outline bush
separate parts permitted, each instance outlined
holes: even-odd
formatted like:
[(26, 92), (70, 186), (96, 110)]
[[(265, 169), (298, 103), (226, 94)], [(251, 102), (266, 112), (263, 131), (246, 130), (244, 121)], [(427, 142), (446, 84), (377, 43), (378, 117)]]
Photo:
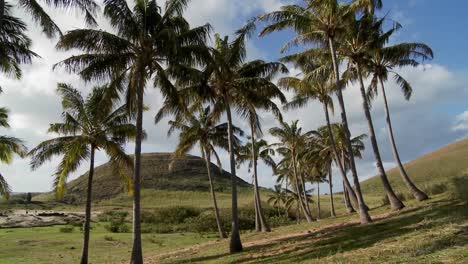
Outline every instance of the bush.
[(72, 233), (74, 231), (74, 227), (72, 226), (64, 226), (66, 227), (61, 227), (59, 230), (59, 232), (64, 233)]
[(163, 223), (164, 224), (180, 224), (185, 222), (185, 220), (200, 215), (200, 210), (192, 207), (169, 207), (167, 208), (163, 208), (152, 211), (154, 212), (146, 211), (142, 212), (141, 219), (143, 223), (159, 224)]
[(450, 197), (454, 199), (458, 199), (465, 202), (468, 202), (468, 177), (456, 177), (458, 178), (453, 178), (450, 183)]
[(426, 194), (431, 195), (435, 195), (443, 193), (447, 191), (448, 189), (447, 185), (443, 183), (437, 183), (439, 184), (434, 184), (426, 186), (423, 189)]
[(105, 229), (113, 233), (126, 233), (130, 231), (130, 227), (126, 224), (125, 220), (129, 213), (125, 212), (113, 212), (110, 217), (110, 219), (108, 219), (109, 223), (108, 225), (105, 225)]

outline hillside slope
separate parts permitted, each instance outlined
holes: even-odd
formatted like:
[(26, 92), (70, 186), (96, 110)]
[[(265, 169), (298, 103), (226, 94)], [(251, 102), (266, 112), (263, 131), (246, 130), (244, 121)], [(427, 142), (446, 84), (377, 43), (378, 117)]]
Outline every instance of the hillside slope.
[[(141, 174), (143, 179), (142, 184), (142, 189), (148, 189), (172, 191), (196, 191), (207, 192), (209, 188), (205, 162), (199, 157), (188, 155), (175, 161), (170, 170), (169, 166), (172, 160), (172, 153), (147, 153), (142, 155), (142, 159)], [(96, 200), (108, 199), (124, 192), (124, 186), (120, 177), (114, 174), (109, 164), (105, 163), (95, 169), (93, 192), (93, 199)], [(72, 202), (82, 202), (85, 198), (87, 182), (87, 173), (68, 183), (65, 201)], [(230, 174), (223, 170), (222, 173), (216, 165), (212, 164), (211, 165), (216, 191), (227, 191), (230, 187)], [(238, 177), (238, 183), (240, 187), (250, 185)]]
[[(468, 138), (460, 141), (450, 144), (428, 154), (422, 156), (404, 165), (409, 176), (415, 181), (417, 185), (424, 189), (432, 185), (444, 183), (449, 181), (455, 177), (468, 177)], [(379, 177), (376, 176), (365, 181), (361, 184), (364, 193), (370, 195), (378, 195), (383, 193), (383, 189)], [(402, 193), (407, 192), (407, 188), (403, 182), (399, 173), (398, 168), (393, 169), (388, 171), (388, 176), (391, 183), (395, 190)]]

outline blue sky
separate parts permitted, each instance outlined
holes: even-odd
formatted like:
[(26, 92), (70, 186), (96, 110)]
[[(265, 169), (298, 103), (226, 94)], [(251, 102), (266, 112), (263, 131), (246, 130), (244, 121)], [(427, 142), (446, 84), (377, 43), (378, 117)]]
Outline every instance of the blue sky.
[[(414, 95), (408, 103), (393, 83), (389, 82), (387, 88), (397, 141), (403, 161), (407, 161), (452, 142), (468, 136), (468, 91), (467, 87), (468, 66), (466, 53), (468, 38), (468, 20), (466, 13), (468, 1), (460, 0), (443, 1), (433, 0), (384, 0), (384, 9), (381, 13), (401, 23), (403, 28), (393, 41), (425, 42), (433, 48), (436, 59), (418, 68), (406, 68), (397, 70), (413, 85)], [(85, 86), (76, 75), (69, 75), (62, 71), (51, 71), (51, 65), (73, 54), (58, 52), (53, 48), (57, 40), (46, 39), (23, 11), (15, 10), (16, 14), (28, 22), (33, 43), (33, 49), (43, 57), (24, 67), (24, 79), (12, 80), (0, 75), (0, 82), (5, 91), (0, 97), (0, 106), (6, 106), (11, 110), (10, 121), (12, 126), (11, 130), (1, 130), (1, 134), (14, 135), (25, 139), (29, 148), (50, 137), (45, 133), (49, 123), (58, 121), (60, 114), (60, 102), (55, 92), (56, 82), (67, 82), (79, 87), (85, 94), (91, 86)], [(231, 34), (253, 16), (275, 10), (290, 0), (193, 0), (186, 12), (187, 19), (195, 26), (209, 22), (220, 34)], [(58, 160), (54, 160), (36, 171), (30, 171), (27, 159), (17, 159), (10, 165), (2, 165), (2, 172), (16, 192), (46, 191), (51, 189), (52, 175)], [(167, 125), (154, 126), (152, 119), (161, 102), (161, 95), (154, 89), (148, 88), (146, 102), (152, 102), (150, 110), (146, 113), (144, 126), (149, 136), (142, 146), (145, 152), (173, 152), (178, 137), (166, 138)], [(276, 60), (281, 56), (279, 49), (292, 36), (292, 32), (282, 32), (261, 39), (254, 37), (249, 43), (249, 57), (253, 59)], [(365, 133), (367, 128), (361, 109), (361, 99), (355, 86), (349, 86), (344, 93), (353, 135)], [(372, 112), (385, 167), (389, 169), (395, 166), (386, 133), (381, 99), (377, 99)], [(313, 103), (303, 109), (285, 113), (286, 121), (298, 119), (305, 130), (315, 129), (325, 123), (320, 105)], [(65, 31), (84, 26), (79, 14), (51, 10), (50, 14)], [(365, 179), (377, 173), (368, 143), (363, 160), (358, 161), (358, 168), (361, 179)], [(275, 180), (269, 169), (260, 165), (260, 185), (271, 187)], [(270, 114), (262, 114), (265, 130), (278, 124)], [(245, 167), (237, 174), (249, 182), (250, 176)], [(74, 179), (86, 171), (87, 163), (69, 178)], [(106, 156), (99, 152), (96, 162), (101, 164), (107, 161)], [(110, 30), (102, 17), (98, 19), (103, 29)], [(246, 123), (238, 119), (236, 125), (247, 128)], [(223, 164), (227, 164), (227, 154), (222, 152)], [(340, 179), (336, 177), (335, 187), (340, 190)], [(276, 140), (266, 133), (265, 138), (271, 142)], [(134, 148), (130, 144), (126, 149), (130, 154)], [(299, 73), (291, 67), (291, 75)], [(193, 154), (199, 153), (194, 149)]]

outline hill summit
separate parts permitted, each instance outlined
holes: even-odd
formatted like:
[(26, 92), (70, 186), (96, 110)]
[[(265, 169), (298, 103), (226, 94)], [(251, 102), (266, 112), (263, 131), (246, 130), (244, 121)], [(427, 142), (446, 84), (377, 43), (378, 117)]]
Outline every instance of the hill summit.
[[(200, 157), (189, 155), (180, 158), (174, 161), (171, 168), (169, 168), (172, 161), (172, 153), (144, 153), (142, 157), (141, 172), (143, 189), (150, 189), (176, 191), (198, 191), (205, 192), (209, 191), (209, 185), (205, 161)], [(93, 184), (93, 200), (100, 200), (112, 198), (126, 191), (125, 187), (120, 176), (115, 174), (109, 164), (106, 163), (95, 168), (95, 172)], [(67, 184), (67, 191), (64, 200), (68, 202), (79, 203), (84, 202), (86, 193), (87, 181), (87, 172), (85, 174)], [(217, 166), (211, 163), (211, 169), (214, 182), (215, 190), (219, 192), (230, 190), (231, 181), (230, 174), (226, 171), (222, 170)], [(237, 177), (239, 187), (246, 187), (250, 185), (243, 180)]]

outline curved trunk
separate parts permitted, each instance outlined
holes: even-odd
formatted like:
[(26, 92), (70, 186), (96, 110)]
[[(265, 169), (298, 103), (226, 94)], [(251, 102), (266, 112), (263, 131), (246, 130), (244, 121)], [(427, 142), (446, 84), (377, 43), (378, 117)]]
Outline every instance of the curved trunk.
[(143, 110), (144, 112), (143, 98), (144, 80), (142, 76), (137, 91), (137, 108), (136, 129), (135, 148), (134, 159), (133, 192), (133, 221), (132, 225), (133, 245), (131, 259), (131, 264), (143, 264), (142, 248), (141, 237), (141, 218), (140, 195), (141, 173), (141, 148), (143, 133), (142, 125), (143, 123)]
[(320, 203), (320, 189), (319, 184), (321, 183), (317, 182), (317, 208), (318, 210), (317, 219), (320, 219), (321, 212)]
[[(344, 164), (340, 160), (339, 152), (338, 151), (334, 137), (333, 131), (331, 125), (329, 113), (328, 109), (328, 105), (324, 102), (323, 106), (326, 119), (328, 134), (329, 132), (330, 141), (336, 160), (335, 160), (343, 179), (343, 183), (345, 184), (348, 189), (352, 190), (351, 184), (350, 183), (346, 175), (346, 172)], [(355, 206), (359, 205), (358, 204), (358, 203), (356, 195), (354, 191), (350, 192), (350, 198), (354, 205)]]
[(92, 192), (92, 186), (94, 171), (94, 165), (95, 149), (92, 145), (91, 147), (90, 160), (90, 165), (88, 177), (87, 193), (86, 204), (85, 214), (84, 231), (83, 229), (84, 234), (82, 254), (80, 263), (83, 264), (87, 264), (88, 262), (89, 243), (90, 233), (91, 210)]
[(368, 212), (368, 208), (364, 201), (361, 190), (359, 180), (357, 173), (355, 162), (354, 155), (351, 143), (351, 137), (349, 129), (345, 106), (342, 92), (340, 82), (339, 69), (338, 65), (336, 52), (334, 46), (333, 39), (329, 37), (329, 46), (331, 54), (334, 71), (337, 94), (338, 99), (341, 110), (341, 117), (343, 125), (345, 130), (346, 138), (346, 143), (347, 147), (350, 157), (350, 166), (352, 173), (354, 184), (356, 189), (355, 193), (357, 198), (359, 211), (360, 219), (361, 224), (366, 224), (371, 222), (371, 218)]
[(352, 205), (349, 196), (349, 192), (347, 188), (343, 184), (343, 191), (344, 197), (343, 197), (346, 209), (348, 214), (354, 213), (355, 211), (355, 210)]
[(295, 154), (293, 151), (293, 170), (296, 188), (296, 190), (298, 197), (298, 207), (299, 205), (308, 223), (311, 223), (313, 220), (311, 216), (309, 211), (306, 210), (306, 206), (302, 197), (300, 186), (299, 178), (297, 170), (297, 167)]
[(254, 126), (252, 121), (250, 125), (251, 129), (251, 141), (252, 147), (251, 147), (253, 167), (254, 185), (255, 204), (256, 220), (256, 227), (261, 230), (257, 230), (257, 231), (266, 232), (270, 232), (271, 230), (266, 221), (264, 215), (261, 204), (261, 200), (259, 192), (258, 180), (257, 161), (257, 157), (255, 147), (255, 135)]
[(401, 177), (407, 186), (410, 190), (412, 194), (418, 201), (422, 201), (428, 199), (427, 194), (420, 190), (414, 183), (408, 175), (405, 170), (400, 158), (397, 148), (393, 132), (390, 114), (389, 108), (386, 95), (384, 84), (381, 78), (379, 78), (380, 83), (384, 102), (386, 118), (387, 128), (392, 149), (393, 154), (396, 162), (397, 162)]
[(334, 205), (333, 192), (332, 175), (332, 170), (331, 165), (330, 163), (329, 174), (329, 181), (330, 203), (330, 209), (331, 217), (336, 217), (335, 209)]
[(312, 213), (311, 212), (309, 203), (307, 197), (306, 187), (303, 173), (299, 174), (301, 182), (302, 192), (303, 197), (303, 201), (305, 205), (305, 208), (308, 214), (312, 217)]
[(230, 158), (231, 180), (232, 202), (232, 227), (230, 243), (230, 253), (234, 253), (241, 252), (243, 248), (240, 237), (238, 218), (237, 188), (236, 169), (233, 140), (234, 140), (233, 133), (233, 127), (231, 111), (228, 98), (225, 96), (227, 118), (228, 120), (228, 145)]
[(205, 147), (202, 147), (202, 151), (203, 157), (205, 160), (209, 182), (210, 191), (215, 215), (216, 222), (217, 224), (219, 237), (222, 239), (227, 238), (227, 235), (224, 229), (220, 218), (219, 209), (217, 203), (217, 201), (213, 183), (211, 172), (211, 168), (210, 164), (211, 164), (210, 158), (210, 154), (208, 152)]
[(387, 196), (390, 202), (391, 206), (393, 210), (398, 210), (403, 209), (404, 205), (398, 198), (394, 192), (388, 180), (383, 164), (380, 154), (377, 142), (374, 128), (369, 108), (368, 101), (366, 95), (361, 69), (359, 63), (356, 63), (357, 70), (360, 87), (361, 94), (363, 102), (363, 108), (368, 125), (370, 136), (372, 148), (377, 165), (382, 183)]

